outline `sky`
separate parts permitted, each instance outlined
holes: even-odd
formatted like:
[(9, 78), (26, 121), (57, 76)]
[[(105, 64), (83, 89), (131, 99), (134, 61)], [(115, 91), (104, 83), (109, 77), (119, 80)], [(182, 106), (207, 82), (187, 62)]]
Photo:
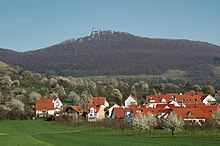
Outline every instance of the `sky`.
[(198, 40), (213, 43), (220, 46), (220, 0), (0, 0), (0, 48), (6, 48), (22, 52), (30, 50), (34, 50), (47, 47), (64, 41), (68, 39), (78, 38), (90, 35), (93, 27), (96, 30), (110, 30), (126, 32), (139, 36), (154, 38), (181, 39)]

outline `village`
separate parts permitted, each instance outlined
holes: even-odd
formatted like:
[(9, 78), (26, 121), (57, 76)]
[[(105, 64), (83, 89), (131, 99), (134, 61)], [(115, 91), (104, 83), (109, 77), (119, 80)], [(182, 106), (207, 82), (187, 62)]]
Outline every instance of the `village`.
[(59, 98), (48, 98), (37, 100), (35, 106), (36, 113), (36, 117), (39, 118), (49, 116), (59, 116), (68, 115), (74, 119), (81, 120), (85, 120), (90, 122), (95, 121), (100, 121), (106, 118), (121, 119), (128, 123), (132, 123), (135, 117), (142, 115), (146, 116), (149, 114), (153, 117), (160, 119), (166, 119), (171, 113), (175, 113), (179, 119), (180, 117), (185, 121), (189, 121), (195, 123), (200, 124), (205, 121), (211, 119), (213, 114), (219, 109), (220, 90), (217, 90), (213, 98), (212, 94), (207, 95), (202, 92), (193, 92), (193, 91), (182, 93), (173, 93), (150, 95), (146, 96), (146, 103), (138, 106), (138, 97), (134, 97), (131, 95), (125, 100), (123, 105), (114, 104), (111, 107), (105, 97), (91, 97), (91, 104), (87, 110), (82, 108), (81, 106), (64, 106)]

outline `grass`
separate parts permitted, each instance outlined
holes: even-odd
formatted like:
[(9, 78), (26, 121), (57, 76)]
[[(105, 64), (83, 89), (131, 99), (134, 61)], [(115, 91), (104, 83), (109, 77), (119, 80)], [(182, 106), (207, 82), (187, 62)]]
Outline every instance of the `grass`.
[(110, 146), (114, 145), (127, 146), (147, 146), (145, 145), (154, 146), (161, 146), (159, 145), (168, 146), (176, 145), (185, 146), (191, 145), (193, 146), (198, 145), (203, 146), (207, 145), (211, 146), (220, 145), (220, 131), (218, 130), (214, 131), (214, 137), (211, 132), (204, 132), (204, 137), (200, 131), (196, 131), (192, 138), (189, 132), (176, 132), (174, 137), (171, 137), (170, 132), (162, 130), (157, 130), (151, 133), (147, 132), (140, 133), (127, 129), (124, 134), (119, 130), (113, 131), (109, 129), (103, 128), (99, 129), (95, 129), (91, 126), (87, 125), (79, 126), (69, 126), (54, 122), (50, 122), (35, 120), (37, 121), (0, 121), (0, 145), (4, 146), (11, 145), (15, 145), (20, 146), (27, 145), (31, 146), (38, 145), (44, 146), (59, 145), (63, 146), (68, 145), (84, 146), (82, 145), (91, 146), (99, 146), (103, 145)]

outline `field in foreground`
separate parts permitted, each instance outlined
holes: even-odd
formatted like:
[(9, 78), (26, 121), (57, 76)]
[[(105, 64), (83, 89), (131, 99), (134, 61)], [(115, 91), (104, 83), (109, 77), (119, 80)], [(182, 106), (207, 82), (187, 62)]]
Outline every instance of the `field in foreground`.
[(61, 124), (54, 122), (50, 122), (35, 120), (37, 121), (0, 121), (0, 145), (2, 146), (13, 145), (22, 146), (26, 145), (30, 146), (34, 145), (39, 146), (39, 145), (43, 146), (60, 145), (75, 145), (98, 146), (104, 145), (108, 146), (117, 145), (124, 146), (122, 145), (131, 146), (144, 146), (148, 145), (153, 146), (153, 145), (158, 146), (162, 145), (165, 146), (171, 146), (180, 145), (184, 146), (189, 145), (195, 146), (196, 145), (204, 146), (209, 145), (209, 146), (220, 145), (220, 131), (209, 132), (204, 132), (204, 135), (202, 135), (201, 131), (196, 131), (194, 135), (191, 137), (189, 132), (184, 131), (175, 133), (175, 137), (171, 137), (170, 133), (163, 130), (159, 130), (151, 133), (147, 132), (140, 133), (130, 130), (126, 130), (124, 133), (119, 130), (113, 132), (112, 130), (103, 128), (104, 129), (95, 129), (95, 131), (93, 127), (87, 125), (81, 126), (69, 126)]

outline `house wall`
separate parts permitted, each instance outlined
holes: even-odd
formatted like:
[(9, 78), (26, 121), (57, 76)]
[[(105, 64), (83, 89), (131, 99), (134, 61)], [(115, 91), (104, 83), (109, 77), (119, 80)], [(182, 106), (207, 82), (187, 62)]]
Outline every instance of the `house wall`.
[(58, 108), (62, 109), (63, 107), (63, 105), (59, 98), (57, 98), (54, 102), (54, 108)]
[(101, 106), (98, 113), (97, 114), (97, 119), (100, 120), (104, 119), (105, 117), (105, 115), (104, 108)]
[(110, 106), (109, 105), (109, 104), (106, 100), (104, 103), (104, 109)]
[(203, 101), (204, 104), (208, 105), (212, 102), (216, 101), (216, 99), (210, 95), (208, 95)]
[(120, 107), (120, 106), (116, 104), (110, 108), (109, 109), (109, 113), (108, 117), (110, 117), (114, 114), (112, 113), (114, 108), (116, 107)]
[(97, 119), (97, 114), (95, 108), (91, 107), (89, 112), (88, 115), (88, 121), (96, 121)]
[(41, 115), (43, 116), (44, 114), (53, 115), (54, 115), (55, 111), (56, 110), (46, 110), (48, 111), (42, 110), (36, 110), (36, 116), (40, 116), (41, 118), (40, 114)]
[(125, 107), (129, 107), (131, 105), (137, 105), (136, 99), (135, 101), (134, 98), (131, 96), (129, 96), (125, 101)]

